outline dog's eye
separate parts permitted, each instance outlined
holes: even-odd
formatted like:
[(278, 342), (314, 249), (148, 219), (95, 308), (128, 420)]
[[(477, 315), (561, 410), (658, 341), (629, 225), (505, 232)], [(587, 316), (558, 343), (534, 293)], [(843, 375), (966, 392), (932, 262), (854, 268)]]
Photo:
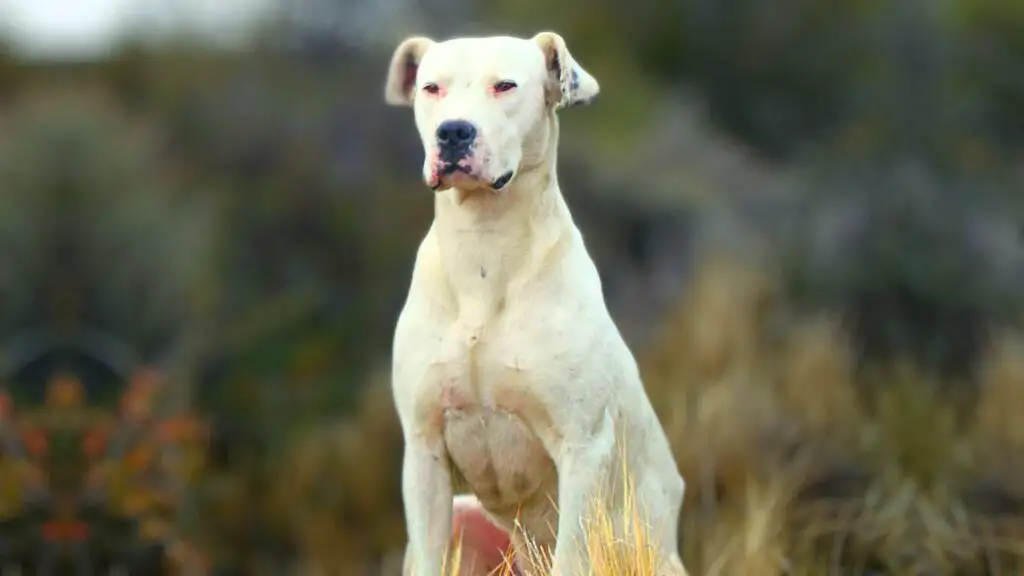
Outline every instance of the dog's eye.
[(439, 93), (440, 90), (438, 85), (434, 83), (428, 83), (423, 86), (423, 91), (429, 94), (435, 95)]
[(511, 81), (500, 81), (494, 84), (493, 88), (496, 93), (501, 93), (508, 92), (516, 88), (517, 84)]

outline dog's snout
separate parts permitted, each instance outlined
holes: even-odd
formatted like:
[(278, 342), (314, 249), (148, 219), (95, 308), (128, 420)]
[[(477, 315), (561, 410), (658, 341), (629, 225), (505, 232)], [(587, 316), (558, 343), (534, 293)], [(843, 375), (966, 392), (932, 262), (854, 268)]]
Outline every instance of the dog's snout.
[(449, 120), (441, 123), (436, 132), (436, 136), (438, 144), (442, 149), (467, 149), (476, 137), (477, 131), (475, 127), (470, 122), (463, 120)]

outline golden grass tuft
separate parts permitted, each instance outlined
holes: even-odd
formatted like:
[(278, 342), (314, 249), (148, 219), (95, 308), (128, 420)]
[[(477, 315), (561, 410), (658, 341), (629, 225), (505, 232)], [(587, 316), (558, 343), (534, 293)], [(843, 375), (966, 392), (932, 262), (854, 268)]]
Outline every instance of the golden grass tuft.
[[(646, 510), (637, 504), (633, 480), (627, 469), (623, 471), (622, 495), (618, 498), (624, 503), (619, 516), (612, 515), (604, 504), (605, 498), (599, 498), (589, 506), (586, 517), (581, 519), (585, 535), (584, 548), (590, 568), (579, 572), (580, 576), (646, 576), (656, 574), (659, 566), (666, 560), (660, 557), (655, 546), (650, 540)], [(524, 564), (543, 574), (551, 572), (552, 559), (546, 552), (527, 539), (527, 555)], [(461, 547), (458, 541), (451, 554), (452, 558), (445, 566), (443, 573), (452, 576), (458, 576), (461, 565)], [(512, 555), (505, 555), (505, 564), (494, 571), (494, 576), (514, 576)]]
[(634, 485), (627, 471), (623, 488), (623, 505), (620, 518), (614, 518), (600, 502), (591, 503), (588, 517), (583, 520), (585, 532), (585, 550), (591, 567), (588, 576), (602, 576), (614, 574), (625, 576), (641, 576), (655, 574), (658, 568), (666, 559), (661, 558), (649, 537), (646, 511), (636, 503)]

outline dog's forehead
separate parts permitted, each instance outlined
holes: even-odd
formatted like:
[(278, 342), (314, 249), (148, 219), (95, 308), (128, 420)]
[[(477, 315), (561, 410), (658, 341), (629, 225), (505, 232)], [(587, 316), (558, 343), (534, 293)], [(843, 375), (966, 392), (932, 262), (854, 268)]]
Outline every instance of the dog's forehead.
[(491, 75), (500, 76), (513, 74), (518, 75), (543, 74), (543, 55), (536, 43), (526, 39), (504, 36), (489, 37), (452, 39), (437, 43), (426, 54), (421, 65), (424, 73), (434, 75), (467, 76), (479, 77)]

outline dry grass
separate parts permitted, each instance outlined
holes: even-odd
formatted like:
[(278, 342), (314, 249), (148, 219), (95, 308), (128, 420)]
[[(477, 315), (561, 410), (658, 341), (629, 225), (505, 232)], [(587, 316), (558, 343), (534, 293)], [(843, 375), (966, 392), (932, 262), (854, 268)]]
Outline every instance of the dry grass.
[[(838, 574), (867, 567), (887, 573), (951, 573), (982, 574), (1019, 569), (1024, 554), (1022, 501), (1007, 488), (1021, 485), (1020, 467), (1009, 456), (1024, 453), (1024, 421), (1012, 416), (1024, 410), (1024, 343), (1015, 335), (1006, 335), (993, 347), (974, 398), (942, 391), (958, 388), (938, 383), (903, 362), (877, 374), (857, 376), (842, 326), (832, 317), (802, 318), (787, 311), (771, 276), (727, 259), (708, 260), (657, 347), (643, 358), (645, 381), (673, 444), (689, 488), (682, 523), (684, 557), (688, 568), (698, 574)], [(978, 500), (998, 499), (1003, 505), (983, 509)]]
[[(1009, 333), (997, 339), (975, 384), (952, 386), (917, 371), (911, 363), (902, 363), (872, 374), (857, 374), (843, 328), (833, 317), (808, 318), (788, 311), (771, 275), (725, 257), (706, 260), (676, 312), (668, 319), (658, 345), (638, 354), (648, 391), (670, 437), (688, 488), (681, 526), (683, 560), (691, 574), (757, 576), (867, 573), (908, 574), (1012, 574), (1024, 569), (1024, 470), (1018, 457), (1024, 453), (1024, 337)], [(635, 528), (632, 540), (611, 538), (613, 521), (597, 509), (589, 526), (588, 550), (595, 563), (594, 575), (652, 574), (653, 559), (643, 537), (641, 512), (631, 509), (626, 524)], [(364, 460), (345, 464), (362, 470), (395, 464), (383, 454), (351, 454)], [(373, 422), (361, 422), (377, 431), (398, 425), (387, 411), (378, 411)], [(954, 395), (956, 389), (975, 392)]]
[[(604, 499), (598, 498), (592, 505), (582, 520), (585, 530), (584, 547), (591, 569), (579, 571), (582, 576), (646, 576), (655, 574), (658, 567), (663, 561), (649, 537), (646, 511), (637, 504), (633, 482), (628, 470), (624, 469), (621, 500), (624, 505), (620, 512), (621, 516), (613, 516), (602, 503)], [(524, 566), (533, 566), (537, 572), (546, 574), (551, 571), (552, 559), (547, 551), (527, 541), (527, 551)], [(444, 574), (457, 576), (462, 566), (461, 540), (456, 542), (450, 557), (443, 569)], [(505, 555), (505, 564), (493, 572), (493, 576), (515, 576), (512, 553)]]

